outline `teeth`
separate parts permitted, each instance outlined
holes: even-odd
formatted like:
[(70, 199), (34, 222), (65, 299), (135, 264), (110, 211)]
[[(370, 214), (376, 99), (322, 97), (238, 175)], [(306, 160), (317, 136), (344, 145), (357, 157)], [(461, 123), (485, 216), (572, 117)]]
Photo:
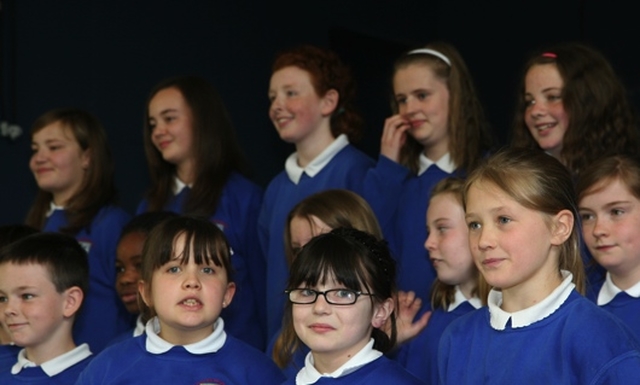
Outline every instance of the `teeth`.
[(184, 300), (182, 303), (188, 306), (194, 306), (198, 304), (199, 302), (197, 300), (193, 299), (186, 299), (188, 300)]

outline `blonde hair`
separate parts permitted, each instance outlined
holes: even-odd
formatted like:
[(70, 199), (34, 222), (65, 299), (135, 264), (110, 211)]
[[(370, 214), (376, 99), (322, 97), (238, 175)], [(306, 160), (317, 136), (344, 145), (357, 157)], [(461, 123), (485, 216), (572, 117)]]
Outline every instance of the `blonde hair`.
[(560, 247), (558, 270), (567, 270), (573, 274), (573, 280), (579, 293), (584, 293), (585, 285), (585, 274), (580, 251), (580, 231), (577, 224), (578, 215), (577, 204), (571, 174), (558, 160), (540, 150), (521, 148), (509, 148), (496, 153), (469, 175), (464, 189), (465, 205), (470, 186), (479, 183), (490, 183), (501, 190), (523, 207), (552, 216), (563, 210), (570, 210), (575, 220), (570, 236)]

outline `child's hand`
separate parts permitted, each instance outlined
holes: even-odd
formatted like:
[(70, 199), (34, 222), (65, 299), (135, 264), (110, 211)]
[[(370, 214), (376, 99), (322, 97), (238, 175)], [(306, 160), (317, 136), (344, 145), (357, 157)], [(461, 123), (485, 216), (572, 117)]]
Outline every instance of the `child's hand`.
[[(427, 325), (432, 312), (427, 312), (414, 322), (415, 317), (422, 305), (422, 300), (414, 295), (416, 294), (412, 291), (407, 292), (399, 291), (397, 297), (397, 302), (398, 307), (396, 311), (397, 345), (404, 343), (418, 335)], [(390, 335), (391, 329), (391, 322), (389, 319), (385, 325), (385, 332)]]
[(381, 142), (381, 154), (397, 163), (399, 162), (400, 154), (400, 150), (406, 141), (406, 132), (410, 127), (407, 121), (399, 114), (390, 117), (385, 120)]

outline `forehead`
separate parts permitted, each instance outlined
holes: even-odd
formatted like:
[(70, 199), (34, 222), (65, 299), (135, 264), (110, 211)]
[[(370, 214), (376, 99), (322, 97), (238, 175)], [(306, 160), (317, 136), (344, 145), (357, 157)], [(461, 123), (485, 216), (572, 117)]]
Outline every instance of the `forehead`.
[(442, 218), (451, 218), (464, 217), (464, 213), (462, 205), (456, 198), (453, 193), (440, 193), (431, 198), (427, 212), (427, 221), (430, 222)]
[(432, 68), (427, 63), (412, 63), (398, 69), (393, 76), (393, 81), (394, 91), (399, 92), (409, 89), (422, 88), (438, 86), (442, 86), (446, 88), (446, 84), (442, 79), (438, 78)]
[(48, 268), (41, 264), (34, 263), (22, 264), (18, 264), (11, 262), (7, 262), (3, 263), (0, 263), (0, 290), (7, 291), (19, 287), (45, 287), (49, 288), (54, 287)]
[(537, 64), (532, 66), (527, 72), (525, 79), (525, 87), (527, 91), (534, 90), (538, 88), (561, 88), (563, 85), (563, 81), (556, 65), (552, 63), (546, 64)]
[(186, 103), (184, 98), (180, 90), (174, 87), (169, 88), (161, 89), (153, 96), (149, 104), (149, 113), (152, 114), (156, 113), (160, 113), (167, 109), (175, 109), (182, 108), (186, 107)]
[(626, 184), (619, 178), (614, 177), (616, 178), (607, 178), (594, 185), (585, 193), (580, 201), (580, 206), (587, 206), (593, 204), (605, 204), (616, 201), (631, 201), (640, 202), (632, 193)]
[(63, 125), (60, 121), (56, 121), (42, 128), (33, 134), (32, 139), (33, 141), (42, 142), (50, 140), (54, 140), (75, 141), (72, 131), (65, 125)]
[(501, 206), (518, 205), (518, 203), (505, 192), (493, 183), (479, 180), (471, 184), (466, 194), (466, 200), (467, 212), (472, 211), (478, 211), (489, 210), (496, 206)]
[(311, 86), (311, 76), (309, 72), (300, 68), (296, 66), (288, 66), (280, 69), (276, 71), (272, 74), (270, 82), (271, 88), (276, 88), (286, 86), (303, 86), (301, 85)]

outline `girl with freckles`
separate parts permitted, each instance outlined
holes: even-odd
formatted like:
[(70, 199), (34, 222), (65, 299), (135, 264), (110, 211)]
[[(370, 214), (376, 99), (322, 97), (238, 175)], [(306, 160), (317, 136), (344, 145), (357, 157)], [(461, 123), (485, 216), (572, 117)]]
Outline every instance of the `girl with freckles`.
[(531, 149), (508, 149), (495, 155), (469, 175), (464, 191), (465, 215), (469, 231), (469, 244), (474, 261), (486, 281), (492, 288), (488, 295), (488, 306), (469, 313), (452, 322), (441, 337), (438, 355), (439, 384), (628, 384), (636, 381), (640, 368), (640, 344), (626, 326), (614, 316), (598, 307), (580, 294), (584, 288), (584, 272), (580, 255), (577, 204), (571, 176), (565, 167), (550, 155)]
[[(392, 348), (396, 338), (394, 306), (395, 280), (395, 263), (384, 242), (364, 232), (349, 228), (339, 228), (314, 238), (305, 245), (293, 262), (286, 292), (289, 300), (285, 314), (284, 328), (295, 332), (282, 334), (291, 338), (289, 352), (293, 355), (303, 342), (310, 350), (305, 359), (305, 365), (294, 378), (290, 378), (286, 383), (299, 385), (322, 384), (418, 384), (422, 383), (408, 373), (395, 362), (382, 355)], [(389, 337), (381, 328), (391, 319), (391, 332)]]
[(284, 380), (284, 376), (268, 357), (258, 350), (227, 334), (221, 312), (233, 301), (236, 287), (232, 277), (231, 250), (222, 231), (208, 220), (191, 217), (177, 217), (161, 222), (151, 231), (143, 249), (141, 278), (139, 292), (152, 317), (146, 324), (145, 333), (109, 347), (82, 372), (77, 383), (82, 385), (101, 384), (161, 383), (182, 384), (254, 384), (258, 378), (261, 384), (279, 384)]

